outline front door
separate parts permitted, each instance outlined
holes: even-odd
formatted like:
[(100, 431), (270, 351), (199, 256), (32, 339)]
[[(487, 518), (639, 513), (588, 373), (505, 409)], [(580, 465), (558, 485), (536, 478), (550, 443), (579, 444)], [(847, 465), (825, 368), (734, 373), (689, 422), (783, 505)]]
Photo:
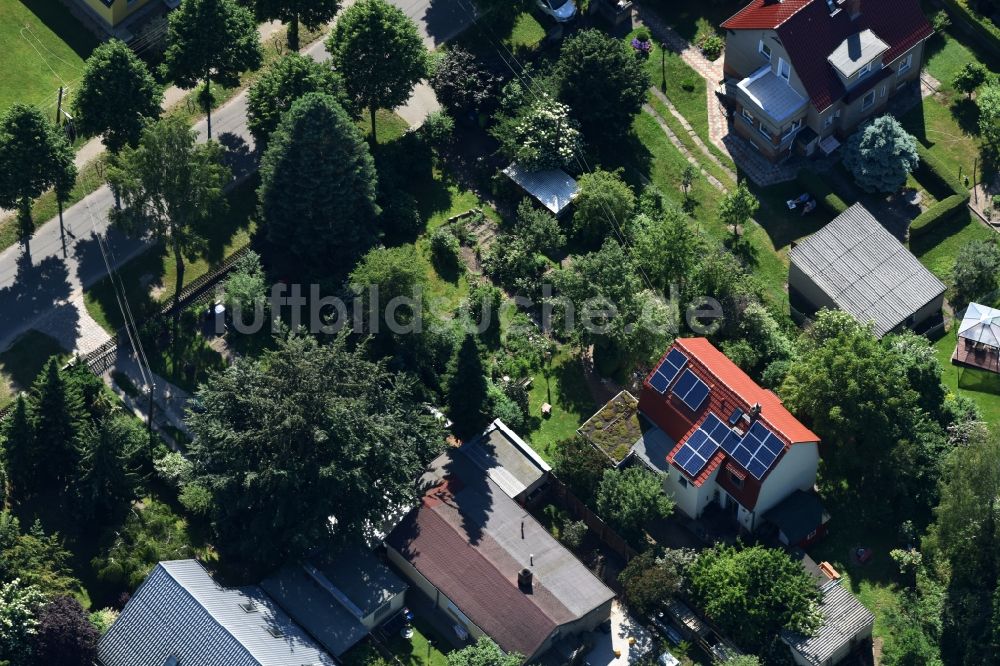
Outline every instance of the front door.
[(738, 514), (739, 506), (738, 502), (732, 497), (727, 495), (727, 512), (734, 520), (738, 518)]

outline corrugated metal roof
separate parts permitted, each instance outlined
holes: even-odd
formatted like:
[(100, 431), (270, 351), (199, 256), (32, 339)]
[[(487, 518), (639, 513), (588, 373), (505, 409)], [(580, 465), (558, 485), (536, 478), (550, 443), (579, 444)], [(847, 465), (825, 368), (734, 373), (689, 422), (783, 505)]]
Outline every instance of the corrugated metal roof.
[(790, 253), (791, 262), (829, 296), (837, 306), (863, 322), (873, 320), (876, 334), (881, 337), (895, 328), (920, 309), (945, 291), (945, 285), (929, 271), (860, 204), (855, 204), (824, 227), (793, 248)]
[(576, 181), (564, 171), (557, 169), (530, 172), (523, 169), (515, 162), (502, 171), (528, 193), (539, 201), (552, 213), (558, 215), (567, 207), (580, 190)]
[(161, 562), (147, 578), (126, 605), (121, 615), (99, 642), (98, 657), (103, 666), (162, 666), (172, 655), (184, 666), (335, 666), (335, 660), (323, 651), (258, 587), (224, 588), (214, 581), (201, 564), (193, 560)]
[(849, 78), (855, 74), (865, 65), (889, 49), (889, 45), (882, 41), (870, 28), (846, 37), (828, 56), (828, 60), (845, 78)]
[(786, 631), (781, 634), (782, 640), (803, 657), (807, 662), (816, 666), (821, 666), (839, 650), (853, 641), (860, 641), (871, 635), (875, 616), (849, 591), (843, 588), (839, 580), (830, 580), (821, 587), (822, 594), (821, 609), (823, 616), (823, 624), (814, 636), (808, 637)]

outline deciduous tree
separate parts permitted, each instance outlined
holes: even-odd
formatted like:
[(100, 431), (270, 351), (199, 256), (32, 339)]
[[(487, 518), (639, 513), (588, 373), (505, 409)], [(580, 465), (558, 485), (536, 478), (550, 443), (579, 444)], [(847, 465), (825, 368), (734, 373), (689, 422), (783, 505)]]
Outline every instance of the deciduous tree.
[(613, 469), (605, 470), (598, 488), (596, 499), (597, 510), (600, 515), (607, 520), (631, 543), (641, 546), (644, 540), (644, 527), (651, 520), (667, 517), (674, 509), (674, 501), (663, 492), (663, 482), (661, 477), (642, 466), (635, 466), (623, 470)]
[(977, 96), (976, 102), (979, 109), (979, 125), (980, 133), (983, 143), (984, 151), (995, 162), (1000, 161), (1000, 83), (993, 83), (982, 88)]
[(488, 637), (482, 636), (473, 644), (462, 649), (450, 652), (447, 656), (447, 666), (518, 666), (524, 661), (524, 657), (517, 653), (504, 653), (495, 642)]
[(36, 587), (24, 585), (18, 578), (10, 582), (0, 583), (0, 663), (6, 663), (10, 666), (32, 666), (36, 663), (33, 651), (33, 641), (38, 629), (38, 621), (37, 616), (39, 608), (45, 601), (45, 597)]
[(819, 628), (822, 618), (818, 605), (820, 593), (813, 579), (800, 564), (782, 550), (757, 546), (746, 548), (718, 545), (701, 552), (687, 571), (691, 593), (695, 602), (720, 629), (745, 649), (758, 652), (784, 629), (809, 636)]
[(569, 106), (587, 136), (601, 136), (613, 139), (624, 135), (630, 130), (633, 118), (640, 111), (651, 82), (643, 63), (623, 41), (596, 29), (587, 29), (577, 33), (564, 42), (556, 68), (560, 91), (559, 96)]
[(844, 164), (853, 175), (858, 186), (868, 192), (895, 192), (904, 186), (907, 177), (919, 164), (916, 139), (904, 130), (901, 124), (892, 116), (886, 115), (874, 120), (859, 129), (849, 138), (845, 147)]
[(343, 108), (331, 96), (311, 92), (294, 103), (272, 136), (261, 166), (261, 185), (259, 191), (264, 230), (269, 241), (279, 254), (277, 264), (283, 271), (303, 277), (342, 277), (348, 273), (361, 255), (371, 247), (377, 237), (376, 173), (373, 160), (360, 132)]
[(340, 7), (338, 0), (254, 0), (254, 4), (258, 18), (269, 20), (279, 20), (287, 25), (287, 44), (289, 49), (295, 53), (300, 49), (299, 30), (300, 23), (310, 30), (315, 30), (332, 21)]
[(637, 263), (656, 288), (664, 295), (668, 292), (671, 284), (682, 285), (689, 277), (697, 261), (701, 244), (687, 215), (675, 207), (669, 207), (661, 214), (655, 218), (645, 215), (637, 216), (631, 227), (633, 253)]
[(164, 93), (142, 60), (122, 41), (113, 39), (98, 46), (86, 61), (83, 77), (72, 99), (77, 130), (86, 135), (102, 135), (104, 146), (112, 153), (117, 153), (126, 145), (136, 146), (146, 122), (159, 116)]
[(58, 664), (62, 666), (91, 666), (97, 660), (97, 646), (99, 635), (97, 628), (92, 624), (83, 608), (75, 598), (67, 596), (57, 596), (39, 608), (37, 632), (33, 638), (34, 656), (38, 664)]
[(444, 445), (440, 423), (424, 409), (411, 378), (390, 373), (385, 362), (370, 362), (363, 347), (352, 347), (344, 334), (325, 346), (312, 338), (295, 336), (277, 341), (277, 348), (256, 359), (241, 359), (211, 378), (198, 393), (206, 412), (188, 416), (194, 439), (189, 452), (195, 468), (189, 486), (207, 489), (214, 544), (234, 561), (256, 571), (264, 571), (335, 539), (358, 539), (378, 531), (392, 513), (416, 500), (415, 479)]
[(694, 552), (689, 550), (669, 550), (661, 552), (651, 548), (632, 558), (619, 575), (619, 581), (622, 585), (626, 599), (630, 606), (643, 615), (649, 617), (659, 610), (682, 589), (685, 582), (685, 570), (695, 558)]
[(743, 180), (735, 190), (728, 191), (723, 197), (719, 209), (720, 220), (728, 227), (732, 228), (734, 238), (739, 238), (739, 230), (749, 222), (757, 212), (759, 208), (759, 202)]
[(451, 46), (445, 50), (442, 56), (434, 62), (429, 82), (439, 102), (454, 115), (458, 116), (472, 112), (477, 112), (491, 104), (496, 94), (500, 79), (479, 63), (471, 53), (459, 46)]
[(316, 92), (333, 96), (346, 110), (349, 106), (341, 77), (326, 63), (320, 63), (309, 57), (295, 52), (281, 58), (268, 67), (249, 88), (247, 98), (247, 124), (259, 152), (265, 152), (269, 137), (277, 127), (282, 117), (298, 99), (309, 93)]
[(392, 109), (406, 102), (415, 84), (428, 74), (428, 54), (415, 23), (398, 8), (383, 0), (361, 0), (344, 11), (339, 18), (326, 44), (337, 68), (343, 77), (349, 95), (357, 101), (362, 108), (368, 109), (370, 115), (372, 145), (376, 144), (376, 111), (380, 108)]
[(199, 96), (207, 116), (207, 136), (212, 137), (211, 117), (212, 101), (211, 84), (216, 83), (223, 86), (237, 86), (241, 72), (259, 68), (264, 58), (256, 22), (252, 13), (232, 0), (183, 0), (179, 8), (169, 14), (168, 45), (165, 53), (164, 68), (167, 75), (180, 87), (190, 89), (203, 82), (204, 88)]
[(61, 201), (69, 193), (65, 183), (72, 183), (77, 175), (72, 148), (62, 132), (54, 125), (35, 107), (17, 103), (0, 116), (0, 207), (18, 210), (24, 236), (29, 236), (32, 229), (31, 208), (32, 200), (58, 184), (62, 185), (58, 194)]
[(980, 86), (986, 82), (989, 76), (989, 70), (982, 64), (976, 61), (972, 61), (965, 64), (954, 77), (952, 83), (955, 89), (968, 95), (970, 100), (972, 95)]
[(184, 283), (185, 259), (194, 259), (204, 247), (205, 227), (227, 208), (223, 187), (230, 181), (231, 171), (223, 164), (221, 147), (217, 143), (197, 144), (195, 132), (188, 127), (182, 119), (174, 117), (165, 119), (145, 128), (137, 148), (125, 147), (108, 169), (108, 179), (113, 189), (121, 194), (123, 209), (111, 211), (111, 220), (130, 234), (150, 233), (170, 246), (174, 256), (177, 278), (174, 300), (176, 306)]
[(591, 247), (599, 246), (607, 239), (617, 237), (631, 219), (636, 207), (636, 198), (633, 191), (623, 179), (621, 171), (611, 172), (596, 168), (593, 172), (583, 174), (578, 180), (579, 192), (574, 201), (573, 230), (577, 240)]
[(993, 241), (977, 241), (969, 241), (959, 249), (953, 269), (953, 277), (956, 305), (960, 307), (972, 301), (980, 301), (990, 298), (1000, 285), (1000, 247)]

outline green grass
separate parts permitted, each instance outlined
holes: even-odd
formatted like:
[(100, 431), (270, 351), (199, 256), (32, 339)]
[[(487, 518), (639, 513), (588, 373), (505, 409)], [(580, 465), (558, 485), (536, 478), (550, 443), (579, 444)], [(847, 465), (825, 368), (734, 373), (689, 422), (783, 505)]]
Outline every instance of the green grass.
[(731, 177), (719, 167), (716, 163), (706, 156), (680, 122), (654, 94), (650, 93), (647, 101), (666, 123), (669, 128), (675, 133), (682, 144), (699, 162), (702, 168), (722, 183), (728, 188), (735, 185)]
[(527, 12), (522, 12), (516, 18), (511, 33), (504, 41), (506, 45), (514, 51), (530, 50), (536, 48), (544, 38), (546, 33), (545, 29), (535, 16)]
[(72, 15), (62, 4), (51, 0), (0, 0), (0, 73), (0, 113), (5, 111), (14, 103), (19, 102), (40, 106), (54, 118), (59, 86), (66, 86), (72, 92), (82, 74), (84, 61), (99, 42)]
[[(681, 175), (687, 162), (683, 155), (674, 147), (653, 118), (644, 112), (637, 116), (633, 126), (635, 139), (642, 145), (625, 147), (620, 152), (628, 161), (622, 163), (634, 185), (641, 186), (643, 177), (651, 181), (664, 192), (679, 202)], [(787, 258), (779, 253), (767, 231), (757, 224), (750, 224), (743, 232), (749, 243), (750, 251), (749, 266), (764, 286), (769, 300), (781, 309), (787, 309), (787, 294), (784, 289), (787, 278)], [(693, 184), (691, 194), (696, 204), (692, 213), (702, 232), (719, 241), (726, 241), (732, 234), (719, 219), (718, 212), (720, 193), (702, 177)]]
[(413, 636), (407, 640), (397, 633), (390, 638), (387, 646), (401, 662), (405, 666), (447, 666), (447, 655), (438, 648), (449, 645), (445, 640), (438, 636), (431, 626), (419, 617), (415, 617), (413, 624)]
[[(978, 137), (978, 117), (973, 123), (968, 117), (969, 113), (975, 112), (975, 103), (963, 98), (958, 99), (949, 106), (933, 97), (928, 97), (919, 105), (904, 115), (900, 120), (905, 129), (912, 134), (954, 174), (971, 175), (975, 160), (980, 153), (981, 143)], [(981, 171), (983, 160), (979, 161)]]
[[(527, 434), (527, 438), (537, 452), (548, 462), (552, 462), (556, 443), (574, 435), (576, 431), (597, 409), (586, 383), (580, 359), (570, 349), (565, 348), (553, 356), (549, 368), (535, 373), (529, 395), (529, 415), (534, 426)], [(541, 405), (547, 402), (552, 405), (552, 415), (547, 418), (541, 418)]]
[(720, 24), (735, 13), (747, 3), (743, 2), (707, 2), (703, 0), (652, 0), (649, 4), (676, 32), (689, 41), (693, 41), (696, 34), (696, 24), (699, 18), (704, 18), (721, 33)]
[(503, 11), (494, 11), (487, 14), (449, 42), (458, 46), (486, 61), (496, 60), (503, 47), (510, 50), (519, 59), (529, 56), (543, 42), (546, 32), (543, 22), (533, 13), (524, 11), (515, 13)]
[(995, 233), (991, 231), (974, 219), (968, 211), (962, 211), (956, 218), (940, 227), (933, 229), (925, 235), (912, 239), (910, 245), (912, 251), (928, 269), (946, 284), (952, 284), (952, 273), (957, 255), (961, 247), (974, 240), (987, 240), (995, 237)]
[(0, 354), (0, 408), (10, 404), (19, 392), (28, 389), (52, 356), (58, 356), (62, 362), (68, 354), (55, 339), (37, 331), (29, 330), (17, 339), (7, 350)]
[(961, 368), (951, 363), (951, 357), (957, 345), (957, 321), (953, 321), (953, 329), (934, 344), (936, 355), (943, 369), (942, 380), (948, 391), (957, 395), (963, 395), (974, 400), (979, 407), (986, 422), (995, 430), (1000, 422), (1000, 375), (981, 370)]
[[(257, 179), (251, 177), (228, 195), (229, 209), (226, 215), (217, 220), (211, 225), (205, 252), (197, 260), (185, 262), (184, 284), (188, 284), (206, 273), (237, 249), (247, 244), (255, 226)], [(139, 320), (157, 310), (172, 297), (177, 286), (177, 273), (173, 254), (161, 243), (118, 268), (118, 272), (125, 287), (127, 297), (134, 316)], [(123, 323), (112, 282), (106, 278), (91, 286), (84, 294), (88, 313), (109, 333), (116, 331)]]

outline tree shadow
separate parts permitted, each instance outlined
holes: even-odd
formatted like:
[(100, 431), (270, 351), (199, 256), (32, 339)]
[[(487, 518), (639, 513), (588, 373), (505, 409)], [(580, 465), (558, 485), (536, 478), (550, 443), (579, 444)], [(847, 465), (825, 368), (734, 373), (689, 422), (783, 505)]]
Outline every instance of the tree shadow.
[[(0, 339), (5, 334), (19, 334), (25, 330), (42, 315), (55, 311), (65, 311), (65, 315), (52, 320), (54, 325), (58, 322), (59, 331), (52, 335), (65, 346), (66, 340), (75, 343), (77, 337), (78, 323), (74, 307), (65, 303), (69, 298), (72, 290), (66, 265), (61, 259), (55, 256), (49, 256), (36, 263), (32, 263), (30, 252), (24, 249), (17, 259), (17, 271), (9, 285), (0, 289), (0, 310), (3, 320), (3, 327), (0, 331)], [(70, 344), (69, 350), (76, 345)]]
[(967, 97), (963, 97), (954, 101), (950, 107), (951, 114), (963, 131), (968, 134), (975, 135), (979, 134), (979, 108), (975, 101)]
[[(411, 16), (426, 34), (427, 39), (433, 43), (433, 47), (437, 47), (457, 35), (476, 19), (476, 11), (468, 0), (431, 0), (422, 13)], [(499, 13), (495, 12), (482, 20), (492, 19), (494, 14)], [(517, 2), (512, 2), (510, 6), (516, 6)], [(499, 12), (504, 15), (510, 12)]]

